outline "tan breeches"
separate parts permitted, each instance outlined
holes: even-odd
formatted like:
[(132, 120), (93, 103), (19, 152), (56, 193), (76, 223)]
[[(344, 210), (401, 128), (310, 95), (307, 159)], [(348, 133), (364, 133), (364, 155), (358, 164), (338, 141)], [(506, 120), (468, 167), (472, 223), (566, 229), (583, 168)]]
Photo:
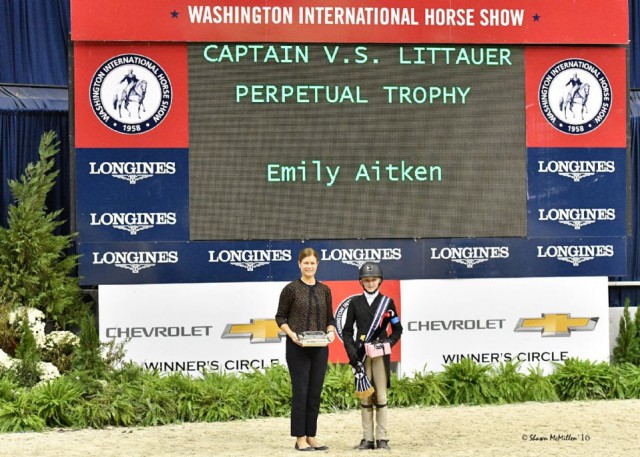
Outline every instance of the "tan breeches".
[(366, 398), (361, 399), (361, 409), (363, 433), (363, 438), (368, 441), (374, 441), (374, 408), (375, 410), (375, 439), (380, 440), (387, 440), (387, 376), (383, 357), (369, 358), (368, 356), (365, 360), (365, 368), (366, 374), (373, 386), (375, 390), (374, 394)]

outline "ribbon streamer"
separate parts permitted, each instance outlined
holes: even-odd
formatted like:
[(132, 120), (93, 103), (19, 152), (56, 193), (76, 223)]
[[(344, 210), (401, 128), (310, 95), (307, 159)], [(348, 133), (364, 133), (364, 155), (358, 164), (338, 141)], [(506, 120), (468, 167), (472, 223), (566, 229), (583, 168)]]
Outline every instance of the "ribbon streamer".
[(357, 366), (352, 368), (354, 373), (355, 383), (355, 396), (359, 398), (366, 398), (370, 396), (375, 392), (374, 388), (367, 377), (364, 365), (362, 361), (358, 361)]

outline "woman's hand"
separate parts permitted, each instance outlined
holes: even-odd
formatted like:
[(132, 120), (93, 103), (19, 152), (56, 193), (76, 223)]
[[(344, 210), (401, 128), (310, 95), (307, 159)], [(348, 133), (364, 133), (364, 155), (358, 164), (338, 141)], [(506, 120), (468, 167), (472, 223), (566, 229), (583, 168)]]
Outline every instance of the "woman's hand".
[(301, 342), (299, 337), (298, 337), (297, 333), (293, 332), (286, 322), (280, 328), (294, 343), (300, 346), (301, 346)]
[(299, 337), (298, 338), (298, 334), (294, 332), (291, 332), (291, 333), (289, 336), (292, 341), (296, 344), (300, 346), (302, 346), (302, 344)]

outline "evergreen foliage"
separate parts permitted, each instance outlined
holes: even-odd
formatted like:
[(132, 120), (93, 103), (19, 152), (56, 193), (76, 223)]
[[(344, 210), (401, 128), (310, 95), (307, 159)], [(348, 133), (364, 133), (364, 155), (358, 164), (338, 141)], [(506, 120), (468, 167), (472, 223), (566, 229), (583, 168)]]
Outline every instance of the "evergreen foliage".
[(91, 314), (87, 314), (80, 320), (79, 339), (79, 345), (71, 359), (72, 369), (85, 375), (97, 379), (103, 379), (108, 369), (108, 365), (100, 353), (102, 347), (96, 327), (94, 319)]
[(616, 346), (613, 351), (613, 359), (614, 363), (630, 363), (634, 365), (640, 365), (640, 306), (632, 319), (629, 309), (629, 299), (625, 303), (623, 314), (620, 318), (619, 331), (616, 341)]
[(0, 283), (4, 284), (1, 290), (0, 303), (11, 303), (13, 307), (27, 307), (39, 309), (51, 320), (63, 328), (73, 325), (86, 311), (75, 271), (78, 256), (66, 254), (72, 244), (73, 236), (56, 235), (55, 231), (63, 222), (58, 219), (62, 210), (48, 212), (46, 202), (47, 195), (54, 185), (59, 172), (54, 169), (55, 163), (54, 156), (59, 152), (58, 143), (54, 132), (48, 132), (42, 135), (39, 147), (39, 161), (34, 164), (29, 164), (19, 180), (10, 180), (9, 185), (14, 201), (8, 210), (8, 228), (0, 228)]
[(22, 332), (20, 342), (16, 348), (16, 366), (14, 367), (15, 377), (17, 381), (21, 386), (30, 387), (34, 386), (38, 381), (42, 373), (39, 367), (41, 360), (34, 335), (28, 324), (28, 320), (25, 316), (22, 320), (21, 328)]

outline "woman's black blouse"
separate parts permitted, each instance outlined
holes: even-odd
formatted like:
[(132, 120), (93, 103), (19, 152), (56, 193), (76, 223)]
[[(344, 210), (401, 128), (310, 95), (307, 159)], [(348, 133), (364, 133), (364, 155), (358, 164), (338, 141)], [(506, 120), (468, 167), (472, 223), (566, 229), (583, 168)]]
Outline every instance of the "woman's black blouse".
[(333, 313), (331, 292), (328, 286), (317, 281), (312, 287), (299, 279), (286, 285), (281, 292), (277, 312), (275, 318), (279, 328), (286, 322), (294, 333), (301, 333), (305, 331), (326, 331), (328, 325), (335, 325), (335, 319)]

